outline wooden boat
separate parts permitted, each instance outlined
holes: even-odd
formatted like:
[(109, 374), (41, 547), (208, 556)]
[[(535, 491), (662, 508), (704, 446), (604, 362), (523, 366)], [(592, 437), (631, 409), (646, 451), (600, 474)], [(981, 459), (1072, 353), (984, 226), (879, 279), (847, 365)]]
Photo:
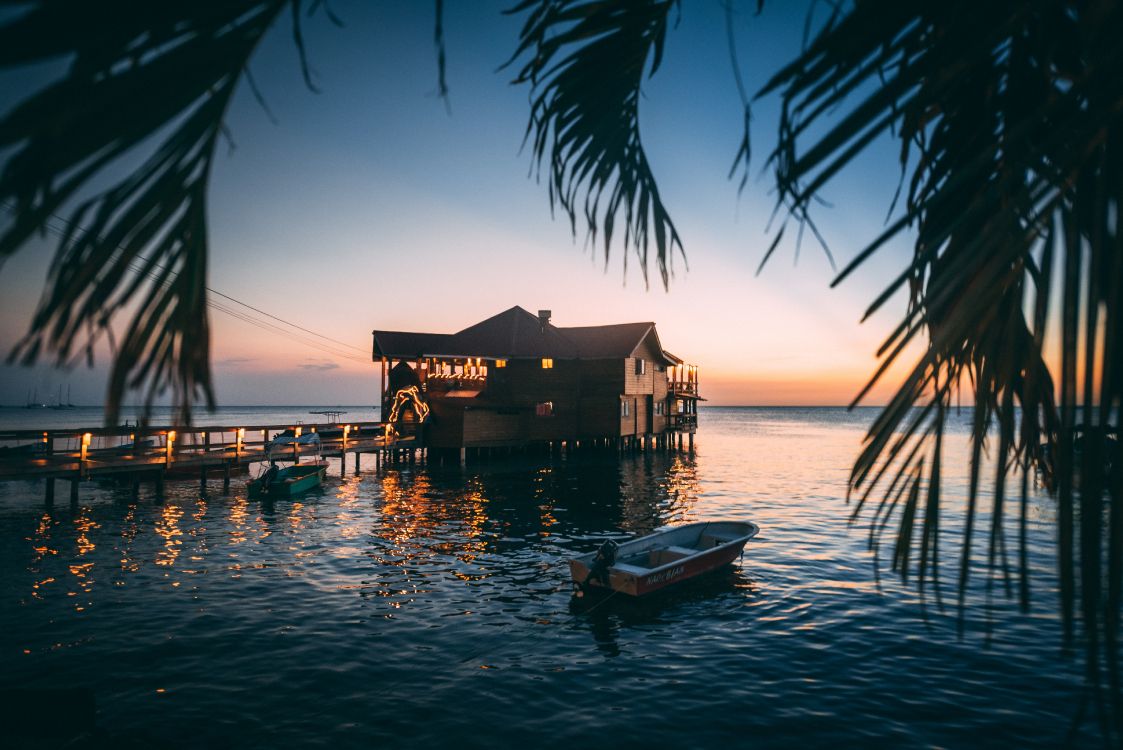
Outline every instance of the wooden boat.
[(253, 499), (270, 498), (290, 498), (320, 486), (328, 465), (326, 460), (306, 463), (294, 464), (278, 470), (276, 474), (271, 476), (268, 470), (259, 477), (251, 481), (248, 486), (249, 497)]
[(690, 579), (732, 563), (742, 552), (745, 545), (760, 529), (751, 522), (729, 521), (695, 523), (671, 528), (619, 544), (609, 540), (596, 552), (570, 560), (571, 574), (579, 597), (587, 590), (600, 588), (635, 596), (641, 596)]
[[(251, 499), (267, 498), (272, 499), (293, 497), (320, 486), (325, 475), (328, 463), (320, 457), (321, 440), (318, 434), (312, 433), (307, 435), (278, 438), (271, 443), (268, 450), (270, 465), (263, 473), (248, 484), (248, 494)], [(312, 447), (315, 452), (314, 460), (300, 463), (295, 462), (307, 447)], [(291, 453), (294, 463), (282, 469), (277, 464), (277, 455), (286, 456)]]

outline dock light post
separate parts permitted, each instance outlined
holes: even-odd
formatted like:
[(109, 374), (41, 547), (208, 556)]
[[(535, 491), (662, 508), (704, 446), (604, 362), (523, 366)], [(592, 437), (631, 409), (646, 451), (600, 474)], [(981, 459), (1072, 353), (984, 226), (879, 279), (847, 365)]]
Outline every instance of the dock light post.
[(236, 431), (236, 456), (240, 456), (242, 449), (245, 433), (245, 428), (238, 428)]
[(167, 432), (166, 449), (166, 463), (170, 464), (172, 462), (173, 452), (173, 447), (176, 436), (176, 431), (171, 430)]
[(342, 429), (342, 436), (340, 456), (341, 467), (341, 477), (346, 476), (346, 459), (347, 441), (349, 433), (351, 429), (351, 425), (344, 425)]
[(92, 433), (87, 432), (82, 435), (80, 453), (80, 462), (84, 470), (88, 457), (88, 450), (92, 437)]

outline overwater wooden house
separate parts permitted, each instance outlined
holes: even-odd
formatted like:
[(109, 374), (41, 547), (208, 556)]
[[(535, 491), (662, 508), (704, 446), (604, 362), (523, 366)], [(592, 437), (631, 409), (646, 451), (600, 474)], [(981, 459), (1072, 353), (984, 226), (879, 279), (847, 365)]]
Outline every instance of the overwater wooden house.
[(517, 306), (453, 334), (374, 330), (373, 359), (382, 364), (381, 402), (384, 419), (402, 425), (421, 424), (425, 446), (441, 449), (485, 448), (579, 441), (622, 446), (640, 444), (668, 446), (686, 436), (691, 446), (697, 426), (698, 369), (664, 350), (653, 322), (561, 328), (550, 323), (551, 311), (543, 310), (536, 316)]

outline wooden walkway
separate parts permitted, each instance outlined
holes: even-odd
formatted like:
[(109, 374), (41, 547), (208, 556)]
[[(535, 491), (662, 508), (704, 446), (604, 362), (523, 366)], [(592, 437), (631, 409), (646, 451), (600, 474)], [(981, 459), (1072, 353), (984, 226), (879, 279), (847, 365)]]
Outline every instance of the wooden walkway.
[[(142, 479), (156, 482), (158, 494), (162, 494), (164, 478), (198, 478), (204, 484), (210, 472), (222, 472), (225, 490), (229, 488), (231, 472), (269, 459), (268, 446), (279, 437), (316, 433), (321, 434), (320, 454), (325, 458), (339, 458), (341, 474), (346, 474), (346, 457), (353, 454), (356, 474), (362, 453), (375, 453), (379, 464), (385, 456), (421, 448), (413, 436), (387, 435), (387, 425), (378, 421), (341, 424), (321, 424), (190, 427), (173, 426), (149, 427), (142, 431), (135, 427), (85, 429), (0, 431), (0, 481), (38, 479), (71, 480), (71, 495), (76, 494), (79, 480), (114, 477), (139, 483)], [(275, 447), (273, 456), (281, 461), (307, 460), (317, 452), (313, 446), (293, 444)], [(47, 482), (47, 500), (53, 499), (54, 481)]]

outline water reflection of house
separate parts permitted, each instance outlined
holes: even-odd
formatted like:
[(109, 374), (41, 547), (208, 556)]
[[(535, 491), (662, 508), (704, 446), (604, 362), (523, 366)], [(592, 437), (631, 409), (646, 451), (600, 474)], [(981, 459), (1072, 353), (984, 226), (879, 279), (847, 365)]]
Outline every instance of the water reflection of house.
[(550, 322), (550, 311), (539, 311), (538, 317), (516, 306), (454, 334), (373, 331), (373, 358), (382, 364), (382, 412), (389, 419), (403, 424), (425, 421), (424, 444), (437, 448), (497, 447), (579, 440), (622, 446), (642, 441), (665, 446), (686, 434), (691, 441), (697, 426), (698, 370), (664, 350), (653, 322), (559, 328)]

